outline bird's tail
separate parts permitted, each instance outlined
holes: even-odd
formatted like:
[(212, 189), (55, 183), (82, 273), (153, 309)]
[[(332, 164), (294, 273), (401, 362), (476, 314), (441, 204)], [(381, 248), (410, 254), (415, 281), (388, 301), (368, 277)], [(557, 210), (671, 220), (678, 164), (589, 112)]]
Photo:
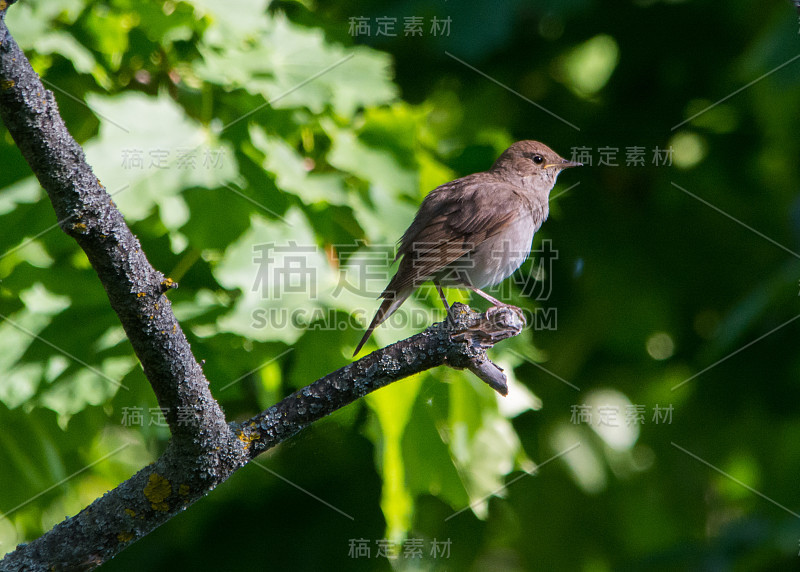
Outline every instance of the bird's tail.
[(361, 340), (354, 351), (353, 356), (357, 355), (372, 334), (373, 330), (391, 316), (403, 303), (409, 297), (411, 290), (397, 293), (386, 290), (383, 295), (384, 299)]

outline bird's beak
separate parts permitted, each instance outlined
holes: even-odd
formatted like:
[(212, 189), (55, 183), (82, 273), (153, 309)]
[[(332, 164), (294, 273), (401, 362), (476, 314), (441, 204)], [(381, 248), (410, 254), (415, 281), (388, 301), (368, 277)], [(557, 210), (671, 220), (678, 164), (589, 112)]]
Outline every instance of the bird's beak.
[(583, 166), (583, 164), (579, 162), (571, 161), (567, 160), (563, 160), (559, 163), (547, 164), (543, 167), (545, 168), (556, 167), (560, 169), (564, 169), (572, 167), (576, 167)]

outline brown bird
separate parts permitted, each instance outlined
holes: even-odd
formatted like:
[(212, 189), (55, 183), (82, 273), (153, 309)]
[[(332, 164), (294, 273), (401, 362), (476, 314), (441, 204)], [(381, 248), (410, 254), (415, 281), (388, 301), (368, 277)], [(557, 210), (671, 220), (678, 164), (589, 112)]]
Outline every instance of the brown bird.
[(402, 257), (398, 270), (380, 297), (383, 301), (354, 353), (358, 353), (376, 327), (390, 317), (422, 282), (432, 280), (448, 312), (449, 306), (441, 286), (469, 289), (483, 297), (495, 306), (505, 305), (480, 289), (500, 282), (512, 274), (529, 256), (534, 235), (548, 216), (548, 199), (558, 175), (564, 169), (582, 164), (564, 159), (544, 144), (534, 141), (519, 141), (504, 151), (489, 171), (472, 174), (437, 187), (425, 197), (415, 218), (400, 240), (395, 262)]

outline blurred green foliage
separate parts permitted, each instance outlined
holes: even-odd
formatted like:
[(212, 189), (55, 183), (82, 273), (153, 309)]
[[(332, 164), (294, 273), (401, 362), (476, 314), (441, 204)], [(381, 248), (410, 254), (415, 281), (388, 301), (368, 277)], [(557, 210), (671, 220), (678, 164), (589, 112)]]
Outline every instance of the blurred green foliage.
[[(364, 274), (389, 265), (388, 252), (429, 190), (455, 177), (486, 169), (514, 139), (540, 139), (564, 155), (582, 153), (591, 165), (565, 174), (553, 194), (550, 219), (537, 236), (536, 250), (548, 240), (558, 254), (546, 268), (534, 258), (497, 291), (511, 303), (558, 318), (499, 346), (493, 354), (512, 379), (511, 394), (503, 400), (470, 375), (442, 368), (393, 385), (329, 417), (241, 471), (212, 495), (120, 555), (108, 569), (240, 569), (263, 565), (278, 569), (563, 570), (783, 569), (796, 567), (800, 533), (798, 359), (792, 340), (799, 334), (800, 220), (798, 20), (789, 3), (683, 1), (482, 3), (401, 2), (152, 2), (71, 0), (66, 2), (23, 1), (9, 8), (7, 24), (58, 101), (63, 117), (156, 267), (181, 284), (168, 295), (217, 396), (231, 419), (246, 419), (294, 390), (347, 363), (386, 277)], [(0, 127), (0, 491), (0, 541), (4, 550), (38, 536), (158, 456), (168, 437), (147, 382), (85, 256), (57, 227), (53, 211), (8, 134)], [(372, 344), (402, 339), (443, 316), (434, 293), (424, 288), (398, 321), (379, 328)], [(264, 272), (264, 260), (287, 269), (300, 251), (306, 283), (295, 289)], [(422, 545), (422, 557), (377, 558), (379, 539)], [(352, 557), (355, 539), (364, 539), (372, 557)], [(536, 275), (539, 297), (519, 285)], [(448, 554), (430, 554), (435, 542), (449, 541)]]

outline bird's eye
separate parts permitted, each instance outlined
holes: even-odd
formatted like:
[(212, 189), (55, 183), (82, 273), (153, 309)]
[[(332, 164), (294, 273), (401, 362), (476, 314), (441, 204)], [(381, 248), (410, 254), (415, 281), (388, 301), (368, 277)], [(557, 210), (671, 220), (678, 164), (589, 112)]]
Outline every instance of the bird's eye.
[(532, 160), (535, 164), (539, 165), (543, 163), (544, 162), (544, 158), (540, 155), (539, 154), (535, 154), (534, 156), (533, 154)]

